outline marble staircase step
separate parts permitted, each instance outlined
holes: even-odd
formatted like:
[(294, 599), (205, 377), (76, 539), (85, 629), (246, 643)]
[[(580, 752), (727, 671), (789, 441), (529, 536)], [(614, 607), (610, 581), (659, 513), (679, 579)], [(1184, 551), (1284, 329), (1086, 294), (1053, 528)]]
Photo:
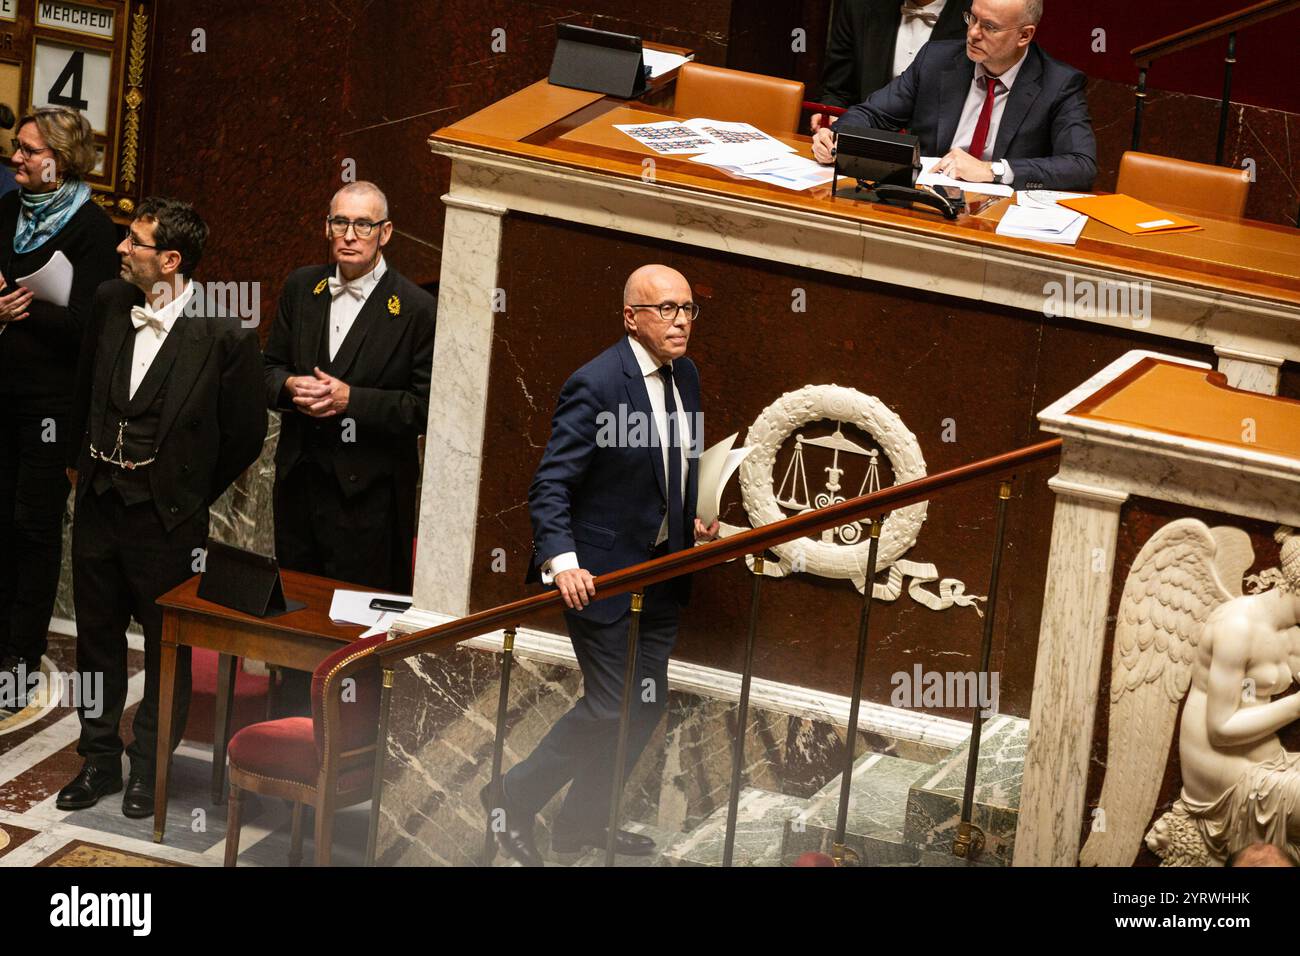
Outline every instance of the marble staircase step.
[[(917, 863), (918, 851), (904, 842), (904, 824), (909, 791), (914, 782), (933, 773), (935, 765), (878, 754), (865, 754), (855, 763), (850, 786), (849, 810), (846, 823), (845, 845), (859, 854), (862, 865), (910, 865)], [(804, 813), (787, 821), (781, 861), (790, 866), (805, 851), (830, 854), (837, 821), (841, 778), (836, 776), (810, 799)]]
[[(616, 857), (615, 867), (653, 867), (665, 865), (662, 861), (665, 852), (682, 834), (677, 832), (627, 820), (621, 828), (627, 831), (646, 835), (655, 841), (655, 851), (651, 855), (640, 857), (620, 855)], [(605, 863), (605, 852), (603, 848), (589, 848), (579, 854), (561, 854), (551, 850), (548, 855), (548, 864), (553, 863), (575, 867), (603, 867)]]
[[(733, 857), (733, 866), (782, 866), (783, 839), (786, 826), (806, 811), (808, 800), (754, 788), (742, 788), (738, 804), (736, 836)], [(680, 835), (664, 852), (661, 866), (721, 866), (724, 851), (727, 808), (725, 802), (700, 824), (688, 833)]]
[[(977, 863), (1010, 866), (1014, 844), (1028, 727), (1028, 720), (998, 714), (983, 723), (971, 821), (984, 831), (987, 845)], [(914, 783), (907, 798), (904, 837), (908, 844), (928, 854), (948, 855), (958, 827), (969, 746), (968, 741)], [(923, 865), (948, 865), (935, 859), (923, 861)]]

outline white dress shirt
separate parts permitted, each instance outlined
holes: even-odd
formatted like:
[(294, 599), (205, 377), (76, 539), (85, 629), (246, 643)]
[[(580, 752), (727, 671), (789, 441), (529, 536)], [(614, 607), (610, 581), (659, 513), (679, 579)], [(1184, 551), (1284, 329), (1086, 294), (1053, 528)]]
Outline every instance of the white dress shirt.
[[(986, 78), (990, 75), (982, 63), (976, 64), (972, 81), (951, 145), (969, 151), (986, 97)], [(1000, 82), (996, 93), (983, 154), (974, 158), (987, 162), (994, 160), (993, 152), (1002, 118), (1011, 89), (1025, 60), (1023, 53), (1021, 59), (997, 78)], [(1015, 179), (1008, 163), (1001, 181), (1008, 184)]]
[[(894, 49), (892, 75), (895, 79), (910, 66), (921, 48), (931, 37), (934, 27), (920, 18), (901, 17)], [(928, 14), (940, 16), (948, 0), (934, 0), (925, 6), (916, 8)]]
[[(663, 438), (667, 433), (667, 413), (665, 397), (665, 381), (659, 373), (660, 365), (636, 339), (629, 335), (628, 340), (644, 377), (660, 448), (666, 487), (669, 459), (669, 447)], [(678, 421), (677, 434), (681, 437), (677, 451), (681, 458), (681, 497), (685, 501), (687, 470), (689, 466), (688, 453), (692, 440), (688, 417), (684, 410), (681, 395), (674, 376), (673, 389)], [(543, 584), (551, 584), (555, 574), (580, 567), (576, 552), (566, 552), (555, 556), (543, 564), (541, 571)], [(668, 521), (666, 513), (655, 542), (658, 546), (668, 538)], [(686, 530), (688, 540), (693, 540), (694, 528)]]
[(371, 271), (353, 280), (341, 281), (336, 265), (334, 279), (330, 284), (332, 299), (329, 312), (329, 356), (331, 360), (335, 359), (343, 342), (368, 298), (386, 271), (386, 266), (382, 253)]
[(171, 330), (194, 292), (193, 283), (188, 281), (181, 294), (160, 309), (154, 310), (147, 304), (133, 307), (131, 311), (133, 324), (137, 326), (134, 335), (131, 372), (128, 397), (133, 398)]

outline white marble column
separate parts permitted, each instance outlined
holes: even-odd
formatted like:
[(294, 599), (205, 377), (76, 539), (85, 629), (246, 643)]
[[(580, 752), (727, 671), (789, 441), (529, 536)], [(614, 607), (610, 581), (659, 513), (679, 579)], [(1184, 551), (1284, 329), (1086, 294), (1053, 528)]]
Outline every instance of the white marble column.
[(1218, 357), (1218, 371), (1224, 373), (1231, 387), (1271, 395), (1278, 395), (1282, 358), (1250, 352), (1224, 346), (1215, 346), (1215, 352)]
[(1018, 866), (1072, 866), (1076, 865), (1114, 564), (1120, 509), (1128, 495), (1116, 490), (1070, 481), (1058, 475), (1048, 483), (1057, 494), (1039, 639), (1014, 864)]
[(447, 194), (442, 198), (447, 207), (439, 289), (436, 342), (432, 364), (432, 382), (436, 400), (430, 402), (424, 464), (414, 590), (415, 608), (459, 616), (468, 613), (484, 435), (500, 245), (505, 208)]

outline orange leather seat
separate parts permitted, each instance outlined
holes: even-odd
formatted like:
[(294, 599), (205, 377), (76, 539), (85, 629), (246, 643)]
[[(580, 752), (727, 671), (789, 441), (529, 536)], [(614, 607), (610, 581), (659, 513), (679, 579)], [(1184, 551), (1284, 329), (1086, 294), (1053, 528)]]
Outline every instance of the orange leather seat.
[(702, 118), (736, 122), (747, 122), (771, 134), (792, 135), (797, 132), (804, 95), (804, 84), (797, 81), (689, 62), (681, 66), (676, 83), (674, 113), (683, 119)]
[(1121, 157), (1116, 191), (1157, 206), (1168, 205), (1224, 218), (1240, 218), (1245, 208), (1249, 186), (1248, 170), (1193, 162), (1158, 155), (1129, 151)]

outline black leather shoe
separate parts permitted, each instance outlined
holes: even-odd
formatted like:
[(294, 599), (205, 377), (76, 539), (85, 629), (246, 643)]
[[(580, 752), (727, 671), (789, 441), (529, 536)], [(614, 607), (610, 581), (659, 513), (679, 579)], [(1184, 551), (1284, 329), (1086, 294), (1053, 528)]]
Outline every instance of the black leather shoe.
[[(505, 818), (499, 830), (494, 824), (494, 830), (499, 846), (512, 858), (525, 866), (534, 867), (545, 866), (534, 841), (533, 828), (535, 817), (529, 818), (525, 821), (526, 814), (522, 814), (510, 808), (502, 785), (502, 801)], [(481, 803), (491, 819), (494, 812), (491, 799), (491, 783), (480, 790)]]
[(154, 813), (154, 780), (152, 776), (132, 774), (129, 778), (123, 798), (122, 809), (123, 815), (129, 818), (136, 819), (151, 817)]
[[(607, 827), (588, 833), (556, 831), (552, 834), (551, 849), (558, 853), (576, 853), (586, 847), (592, 847), (602, 850), (606, 848)], [(622, 830), (618, 830), (615, 839), (615, 853), (631, 856), (648, 856), (654, 852), (655, 844), (651, 837)]]
[(56, 807), (61, 810), (77, 810), (92, 807), (102, 797), (122, 790), (122, 779), (120, 771), (109, 771), (86, 762), (77, 776), (59, 792), (56, 802)]

